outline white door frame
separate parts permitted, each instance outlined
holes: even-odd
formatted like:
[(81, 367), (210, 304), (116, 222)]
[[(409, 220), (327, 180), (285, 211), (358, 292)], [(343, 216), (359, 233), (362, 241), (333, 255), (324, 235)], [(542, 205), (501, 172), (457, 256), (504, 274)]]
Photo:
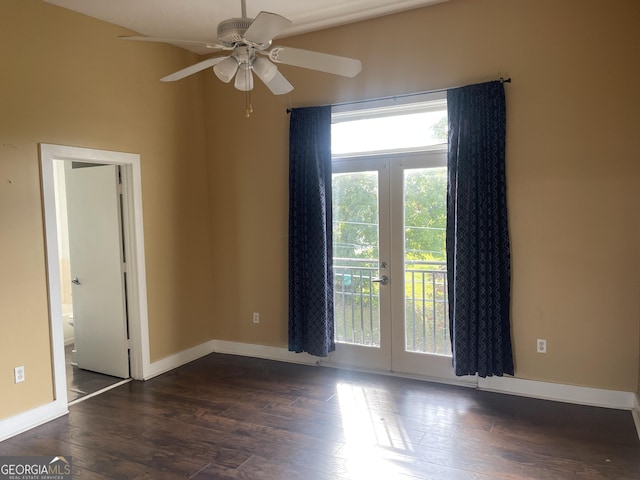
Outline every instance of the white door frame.
[(40, 144), (42, 183), (45, 223), (49, 304), (55, 392), (55, 401), (67, 402), (63, 324), (61, 306), (61, 297), (54, 182), (54, 160), (120, 165), (122, 174), (123, 206), (123, 224), (125, 232), (125, 246), (127, 254), (127, 297), (129, 316), (131, 377), (138, 380), (144, 379), (150, 370), (149, 342), (142, 205), (140, 156), (135, 154), (48, 144)]
[[(392, 355), (391, 300), (391, 291), (389, 286), (381, 284), (379, 290), (379, 313), (380, 345), (376, 347), (371, 346), (336, 342), (336, 348), (323, 363), (372, 371), (390, 371)], [(389, 196), (390, 174), (388, 158), (367, 156), (362, 158), (347, 159), (333, 163), (332, 174), (369, 172), (376, 173), (378, 192), (378, 219), (379, 223), (378, 240), (379, 261), (389, 265), (391, 261), (391, 252), (390, 235), (391, 229), (389, 208), (391, 201)], [(377, 276), (386, 275), (393, 279), (392, 264), (391, 267), (379, 268)]]
[(415, 375), (438, 382), (477, 387), (477, 376), (456, 376), (452, 363), (452, 357), (429, 353), (408, 352), (405, 347), (405, 330), (406, 326), (405, 309), (405, 240), (404, 233), (405, 229), (404, 206), (404, 174), (406, 170), (435, 168), (447, 166), (447, 155), (446, 150), (433, 149), (428, 151), (403, 155), (394, 155), (389, 161), (391, 173), (390, 182), (392, 195), (391, 200), (391, 232), (392, 236), (391, 263), (393, 269), (395, 265), (395, 281), (391, 282), (392, 300), (392, 371), (408, 375)]
[(380, 261), (389, 262), (386, 272), (380, 271), (390, 277), (390, 285), (380, 288), (381, 308), (384, 301), (387, 305), (380, 312), (381, 347), (377, 348), (365, 346), (337, 343), (335, 351), (320, 363), (377, 372), (382, 371), (444, 383), (473, 387), (477, 387), (477, 376), (469, 376), (457, 377), (451, 363), (451, 357), (441, 355), (406, 352), (404, 342), (405, 315), (404, 294), (404, 203), (403, 178), (405, 169), (439, 167), (446, 166), (446, 150), (434, 148), (429, 150), (404, 153), (397, 152), (349, 157), (345, 156), (334, 162), (332, 173), (339, 173), (363, 171), (379, 171), (379, 209)]

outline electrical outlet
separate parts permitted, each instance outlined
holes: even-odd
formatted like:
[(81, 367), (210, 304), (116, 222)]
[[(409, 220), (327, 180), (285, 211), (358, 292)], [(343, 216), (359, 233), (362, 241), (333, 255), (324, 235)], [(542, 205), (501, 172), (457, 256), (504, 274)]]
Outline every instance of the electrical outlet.
[(546, 339), (537, 339), (537, 353), (547, 353), (547, 344)]
[(16, 384), (20, 383), (25, 381), (25, 371), (24, 366), (19, 366), (14, 368), (14, 379)]
[(255, 324), (259, 324), (260, 322), (259, 312), (253, 312), (253, 323)]

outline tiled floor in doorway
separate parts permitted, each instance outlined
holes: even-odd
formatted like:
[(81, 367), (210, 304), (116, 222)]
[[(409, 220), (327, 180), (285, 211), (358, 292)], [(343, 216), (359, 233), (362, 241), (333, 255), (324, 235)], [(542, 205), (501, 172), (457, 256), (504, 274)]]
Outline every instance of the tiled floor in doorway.
[(72, 365), (71, 354), (74, 345), (69, 345), (65, 347), (65, 361), (67, 381), (67, 388), (68, 402), (72, 402), (110, 386), (119, 382), (123, 379), (81, 369), (76, 366)]

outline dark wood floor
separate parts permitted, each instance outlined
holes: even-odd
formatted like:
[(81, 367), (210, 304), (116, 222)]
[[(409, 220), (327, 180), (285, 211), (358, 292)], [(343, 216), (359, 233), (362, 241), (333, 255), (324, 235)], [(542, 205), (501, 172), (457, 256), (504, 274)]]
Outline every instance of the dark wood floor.
[(279, 479), (313, 480), (440, 479), (473, 480), (508, 479), (640, 479), (640, 445), (630, 412), (564, 404), (497, 394), (411, 380), (216, 354), (211, 355), (147, 382), (132, 382), (70, 407), (69, 415), (0, 443), (0, 455), (71, 455), (75, 479)]
[(68, 402), (72, 402), (110, 386), (119, 382), (123, 379), (81, 369), (73, 365), (71, 360), (73, 345), (69, 345), (65, 347), (65, 360), (67, 387)]

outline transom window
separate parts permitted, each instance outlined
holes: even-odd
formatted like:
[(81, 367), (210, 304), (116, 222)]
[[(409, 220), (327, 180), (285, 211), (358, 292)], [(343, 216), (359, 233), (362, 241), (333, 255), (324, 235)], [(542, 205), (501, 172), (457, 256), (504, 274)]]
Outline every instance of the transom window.
[(447, 139), (447, 112), (446, 99), (442, 99), (378, 106), (371, 106), (368, 102), (366, 108), (356, 108), (352, 105), (334, 108), (332, 115), (332, 153), (333, 157), (358, 156), (385, 153), (403, 153), (415, 151), (436, 150), (446, 149)]

